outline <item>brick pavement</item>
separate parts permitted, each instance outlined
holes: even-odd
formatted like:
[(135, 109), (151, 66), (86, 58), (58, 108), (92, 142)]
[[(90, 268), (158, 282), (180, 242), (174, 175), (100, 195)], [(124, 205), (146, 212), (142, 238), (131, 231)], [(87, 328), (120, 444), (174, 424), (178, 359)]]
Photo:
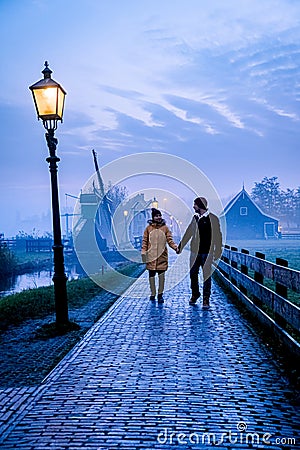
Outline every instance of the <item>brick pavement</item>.
[[(102, 319), (93, 326), (82, 341), (67, 355), (36, 390), (24, 391), (18, 403), (7, 400), (10, 405), (3, 423), (3, 432), (0, 449), (87, 449), (91, 450), (112, 449), (177, 449), (200, 448), (245, 449), (252, 448), (293, 449), (300, 448), (300, 413), (293, 404), (294, 392), (272, 360), (272, 356), (219, 287), (214, 282), (211, 310), (202, 310), (201, 305), (189, 306), (188, 301), (190, 294), (188, 277), (166, 294), (164, 305), (151, 304), (148, 299), (148, 281), (146, 272), (126, 292)], [(132, 296), (133, 292), (139, 294), (139, 298)], [(10, 395), (19, 393), (10, 389)], [(5, 401), (5, 391), (1, 395)]]

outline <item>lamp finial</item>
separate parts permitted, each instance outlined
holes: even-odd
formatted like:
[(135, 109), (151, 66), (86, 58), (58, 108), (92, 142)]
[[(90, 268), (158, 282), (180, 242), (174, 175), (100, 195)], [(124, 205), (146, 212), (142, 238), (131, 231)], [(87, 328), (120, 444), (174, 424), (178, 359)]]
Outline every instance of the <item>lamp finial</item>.
[(44, 76), (44, 79), (49, 78), (51, 78), (52, 71), (51, 70), (49, 67), (49, 65), (48, 61), (45, 61), (45, 67), (43, 71), (42, 72)]

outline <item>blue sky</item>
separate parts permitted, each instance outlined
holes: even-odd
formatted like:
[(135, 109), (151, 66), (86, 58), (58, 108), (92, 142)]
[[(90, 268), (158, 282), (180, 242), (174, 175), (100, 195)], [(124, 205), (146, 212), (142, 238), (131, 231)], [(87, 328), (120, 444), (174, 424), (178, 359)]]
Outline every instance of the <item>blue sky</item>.
[(38, 220), (50, 210), (49, 175), (46, 161), (47, 151), (42, 124), (37, 121), (28, 86), (41, 78), (44, 61), (48, 60), (55, 80), (61, 83), (67, 92), (64, 121), (58, 128), (59, 177), (62, 209), (65, 205), (65, 193), (77, 195), (94, 170), (91, 149), (97, 150), (100, 165), (108, 164), (118, 158), (137, 153), (150, 152), (168, 153), (185, 159), (200, 168), (211, 182), (225, 203), (241, 189), (243, 182), (249, 193), (255, 182), (265, 177), (277, 176), (283, 189), (299, 187), (300, 78), (300, 2), (296, 0), (179, 0), (112, 0), (108, 1), (88, 0), (83, 1), (57, 0), (0, 0), (1, 76), (0, 108), (1, 112), (1, 212), (0, 231), (9, 236), (21, 229), (44, 226)]

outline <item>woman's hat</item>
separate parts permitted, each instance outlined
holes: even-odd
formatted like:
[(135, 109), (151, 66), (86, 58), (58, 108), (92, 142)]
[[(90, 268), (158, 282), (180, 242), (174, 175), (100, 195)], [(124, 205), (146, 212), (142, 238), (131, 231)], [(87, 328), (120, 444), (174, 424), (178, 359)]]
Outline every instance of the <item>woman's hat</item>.
[(152, 214), (151, 212), (152, 216), (152, 220), (154, 217), (154, 216), (159, 215), (163, 215), (160, 213), (162, 212), (155, 208), (152, 208)]

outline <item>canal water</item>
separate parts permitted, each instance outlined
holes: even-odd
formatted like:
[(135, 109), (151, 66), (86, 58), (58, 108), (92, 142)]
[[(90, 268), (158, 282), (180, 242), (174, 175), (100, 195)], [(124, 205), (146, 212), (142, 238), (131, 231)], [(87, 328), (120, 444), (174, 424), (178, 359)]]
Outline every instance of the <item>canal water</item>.
[[(53, 268), (49, 269), (45, 269), (29, 273), (18, 275), (8, 278), (4, 280), (0, 280), (0, 299), (8, 295), (19, 292), (26, 289), (31, 289), (40, 287), (53, 285), (52, 276), (53, 278)], [(69, 280), (77, 279), (83, 276), (82, 272), (76, 264), (65, 265), (65, 270)]]
[[(53, 278), (53, 266), (50, 261), (49, 267), (23, 274), (13, 276), (4, 280), (0, 279), (0, 299), (11, 294), (20, 292), (27, 289), (32, 289), (45, 286), (53, 285), (52, 276)], [(86, 275), (81, 266), (77, 258), (73, 255), (65, 255), (65, 272), (69, 280), (81, 278)], [(121, 263), (127, 260), (125, 256), (120, 255), (116, 250), (106, 255), (109, 266), (116, 268), (120, 262)]]

